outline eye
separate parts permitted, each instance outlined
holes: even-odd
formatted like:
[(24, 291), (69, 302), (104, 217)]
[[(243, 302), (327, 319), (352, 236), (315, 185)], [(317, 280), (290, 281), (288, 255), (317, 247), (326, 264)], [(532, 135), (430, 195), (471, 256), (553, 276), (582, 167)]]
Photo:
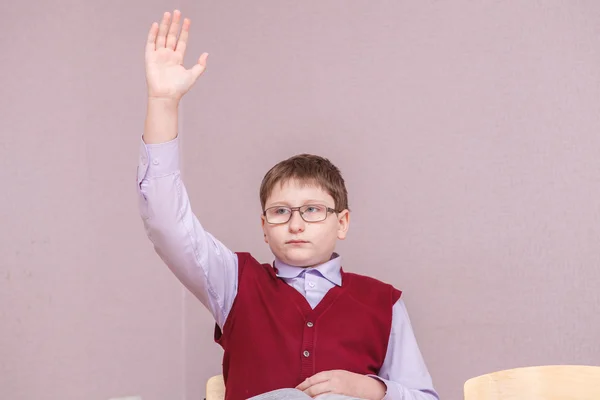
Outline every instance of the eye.
[(318, 213), (324, 211), (325, 208), (323, 206), (315, 205), (310, 205), (306, 207), (306, 212), (311, 213)]
[(277, 215), (284, 215), (290, 212), (291, 211), (287, 208), (283, 207), (277, 207), (272, 210), (273, 213)]

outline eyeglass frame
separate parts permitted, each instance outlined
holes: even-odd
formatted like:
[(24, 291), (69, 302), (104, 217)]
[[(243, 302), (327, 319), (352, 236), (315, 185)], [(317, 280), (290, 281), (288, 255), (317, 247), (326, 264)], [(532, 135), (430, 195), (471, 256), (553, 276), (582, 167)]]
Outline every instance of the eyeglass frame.
[[(279, 225), (288, 223), (291, 219), (294, 211), (298, 211), (299, 214), (302, 220), (307, 223), (316, 223), (325, 221), (328, 217), (330, 213), (334, 213), (338, 214), (339, 212), (332, 208), (322, 204), (307, 204), (299, 207), (277, 206), (273, 206), (263, 210), (263, 215), (267, 223), (271, 225)], [(321, 206), (326, 208), (326, 214), (324, 219), (316, 221), (308, 221), (304, 218), (303, 213), (299, 210), (304, 207), (309, 207), (312, 206)], [(284, 222), (279, 222), (275, 223), (269, 222), (268, 218), (267, 218), (266, 214), (268, 210), (274, 208), (285, 208), (290, 210), (289, 218)]]

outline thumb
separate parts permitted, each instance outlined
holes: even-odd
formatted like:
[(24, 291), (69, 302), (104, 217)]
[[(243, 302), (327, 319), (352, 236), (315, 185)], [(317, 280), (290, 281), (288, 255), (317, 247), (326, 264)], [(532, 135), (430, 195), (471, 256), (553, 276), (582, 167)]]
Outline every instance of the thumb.
[(192, 67), (191, 70), (194, 80), (198, 79), (201, 74), (205, 71), (207, 64), (208, 53), (203, 53), (200, 57), (197, 64)]

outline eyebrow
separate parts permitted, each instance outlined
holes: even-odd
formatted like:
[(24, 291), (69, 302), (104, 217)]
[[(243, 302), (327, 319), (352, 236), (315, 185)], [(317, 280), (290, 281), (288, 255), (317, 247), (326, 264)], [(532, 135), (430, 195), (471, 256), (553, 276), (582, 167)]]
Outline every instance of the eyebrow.
[[(325, 200), (321, 200), (309, 199), (310, 200), (306, 200), (299, 206), (310, 205), (310, 204), (317, 205), (324, 205), (328, 207), (330, 207)], [(278, 201), (280, 202), (275, 202), (264, 208), (267, 208), (277, 206), (284, 206), (293, 207), (290, 203), (283, 201)]]

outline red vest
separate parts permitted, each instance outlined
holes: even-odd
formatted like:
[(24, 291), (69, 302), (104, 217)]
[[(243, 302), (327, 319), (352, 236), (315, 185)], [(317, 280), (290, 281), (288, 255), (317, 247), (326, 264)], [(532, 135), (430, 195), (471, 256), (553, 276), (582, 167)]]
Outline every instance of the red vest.
[(387, 349), (392, 320), (392, 307), (401, 296), (401, 292), (389, 285), (368, 277), (341, 271), (342, 285), (333, 287), (313, 310), (301, 293), (276, 276), (275, 270), (268, 264), (261, 264), (248, 253), (238, 253), (239, 268), (237, 296), (221, 333), (220, 327), (215, 326), (215, 341), (224, 348), (223, 371), (226, 388), (226, 400), (240, 400), (280, 388), (293, 388), (309, 377), (321, 371), (341, 369), (360, 374), (377, 374), (383, 363)]

